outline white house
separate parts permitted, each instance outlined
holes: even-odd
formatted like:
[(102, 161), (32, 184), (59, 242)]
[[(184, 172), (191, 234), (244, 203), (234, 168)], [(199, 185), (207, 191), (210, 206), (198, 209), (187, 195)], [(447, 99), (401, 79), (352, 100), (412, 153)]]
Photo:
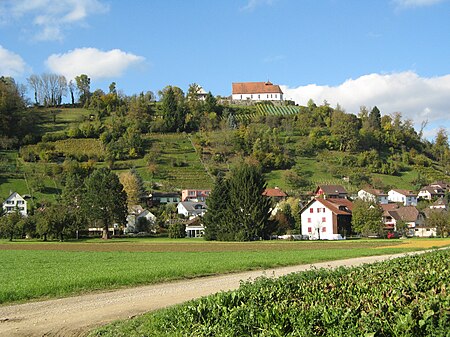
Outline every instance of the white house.
[(182, 215), (189, 219), (192, 219), (199, 216), (203, 216), (206, 213), (207, 207), (205, 202), (201, 202), (185, 201), (186, 202), (182, 202), (178, 203), (177, 208), (177, 212)]
[(361, 189), (358, 193), (359, 200), (360, 199), (365, 201), (377, 203), (382, 205), (384, 204), (388, 204), (388, 194), (387, 194), (380, 190), (376, 189), (371, 189), (365, 188), (367, 189)]
[(283, 101), (283, 92), (279, 85), (275, 85), (268, 81), (266, 82), (242, 82), (232, 83), (232, 100), (239, 101)]
[(343, 239), (352, 232), (351, 225), (351, 218), (352, 202), (347, 199), (340, 199), (336, 198), (332, 199), (314, 198), (306, 204), (301, 213), (302, 235), (309, 236), (310, 239), (331, 240)]
[(388, 192), (388, 198), (389, 202), (397, 202), (401, 203), (405, 206), (416, 206), (417, 204), (417, 193), (416, 195), (413, 191), (398, 189), (393, 189)]
[(10, 213), (14, 212), (18, 209), (22, 216), (27, 216), (27, 202), (19, 193), (15, 192), (14, 192), (10, 194), (10, 195), (3, 203), (3, 208), (5, 212), (6, 213)]
[(132, 233), (137, 232), (137, 223), (138, 225), (140, 219), (142, 218), (146, 219), (149, 223), (154, 224), (156, 220), (156, 216), (149, 211), (145, 209), (143, 209), (140, 205), (136, 205), (131, 207), (130, 214), (129, 213), (126, 219), (127, 221), (126, 227), (124, 231), (126, 233)]
[(445, 196), (445, 191), (441, 188), (437, 186), (433, 186), (429, 185), (431, 186), (426, 186), (421, 189), (418, 194), (418, 198), (426, 199), (427, 200), (431, 200), (437, 198), (441, 198)]

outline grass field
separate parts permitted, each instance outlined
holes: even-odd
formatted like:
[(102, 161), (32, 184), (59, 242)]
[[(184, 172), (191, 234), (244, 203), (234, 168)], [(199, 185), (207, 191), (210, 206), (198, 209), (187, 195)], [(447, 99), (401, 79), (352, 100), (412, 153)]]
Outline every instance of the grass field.
[(241, 243), (225, 243), (194, 240), (182, 240), (130, 239), (104, 242), (97, 240), (87, 242), (47, 243), (33, 241), (15, 242), (0, 241), (0, 257), (2, 264), (0, 271), (0, 303), (8, 303), (42, 298), (59, 297), (87, 292), (168, 281), (172, 280), (271, 267), (310, 263), (356, 257), (396, 253), (450, 245), (450, 239), (433, 239), (320, 242), (284, 242), (276, 241)]

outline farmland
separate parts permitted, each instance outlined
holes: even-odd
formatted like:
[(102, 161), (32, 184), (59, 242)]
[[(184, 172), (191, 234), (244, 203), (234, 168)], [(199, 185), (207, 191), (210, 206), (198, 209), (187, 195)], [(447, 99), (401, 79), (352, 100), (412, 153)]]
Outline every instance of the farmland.
[(282, 242), (276, 241), (241, 243), (224, 243), (186, 240), (128, 239), (105, 242), (94, 240), (86, 242), (48, 243), (32, 241), (14, 242), (0, 241), (0, 256), (3, 267), (0, 271), (0, 279), (4, 280), (0, 293), (0, 304), (42, 298), (60, 297), (87, 292), (163, 282), (172, 280), (248, 270), (334, 260), (355, 257), (387, 254), (412, 251), (427, 248), (450, 245), (450, 239), (439, 239), (396, 241), (388, 240), (333, 242)]
[(127, 321), (117, 322), (92, 332), (90, 336), (358, 336), (448, 336), (448, 327), (450, 323), (448, 287), (450, 278), (448, 263), (450, 252), (446, 250), (433, 252), (352, 268), (343, 267), (333, 270), (319, 269), (285, 276), (277, 279), (261, 278), (253, 282), (243, 282), (238, 290), (220, 293), (189, 302), (178, 306), (141, 316)]

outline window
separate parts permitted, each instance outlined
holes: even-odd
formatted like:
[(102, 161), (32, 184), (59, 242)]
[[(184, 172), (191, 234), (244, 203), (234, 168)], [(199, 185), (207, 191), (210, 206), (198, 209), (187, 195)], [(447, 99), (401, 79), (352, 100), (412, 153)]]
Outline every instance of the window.
[(269, 98), (269, 95), (267, 93), (267, 98)]
[(196, 191), (190, 191), (189, 190), (188, 195), (193, 196), (197, 195), (196, 194)]
[(241, 100), (243, 98), (241, 94), (240, 96)]
[(308, 227), (308, 233), (312, 233), (312, 227)]
[(323, 208), (323, 213), (325, 213), (325, 208)]
[(24, 201), (20, 200), (19, 201), (18, 199), (17, 204), (20, 205), (24, 204)]
[(258, 94), (258, 99), (260, 99), (260, 94)]
[(313, 208), (311, 206), (310, 211), (310, 213), (313, 213)]
[(251, 94), (251, 99), (253, 99), (253, 94)]
[(322, 208), (317, 208), (317, 213), (320, 213), (321, 209)]
[(277, 94), (275, 94), (275, 98), (277, 98)]
[(326, 222), (326, 218), (324, 217), (322, 217), (322, 222)]
[(326, 231), (326, 227), (322, 227), (322, 232), (325, 233)]
[(311, 218), (308, 218), (307, 221), (309, 223), (311, 223)]

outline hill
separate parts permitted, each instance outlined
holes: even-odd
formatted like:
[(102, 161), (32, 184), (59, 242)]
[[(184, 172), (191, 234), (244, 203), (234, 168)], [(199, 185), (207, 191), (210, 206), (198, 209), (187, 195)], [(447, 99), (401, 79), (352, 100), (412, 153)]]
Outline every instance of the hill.
[[(132, 129), (136, 133), (126, 136), (128, 131), (121, 130), (122, 134), (113, 145), (105, 141), (105, 133), (126, 122), (120, 117), (108, 116), (100, 118), (96, 110), (79, 108), (32, 108), (26, 112), (34, 117), (33, 133), (28, 142), (17, 149), (1, 150), (0, 155), (0, 195), (5, 198), (12, 191), (32, 195), (36, 201), (54, 201), (62, 190), (62, 173), (69, 160), (92, 166), (108, 165), (119, 173), (134, 167), (141, 176), (146, 190), (172, 191), (187, 188), (211, 188), (216, 174), (220, 171), (227, 172), (230, 166), (242, 160), (258, 161), (263, 167), (269, 187), (278, 186), (292, 194), (302, 195), (313, 189), (315, 185), (324, 183), (343, 184), (349, 191), (356, 192), (361, 186), (369, 184), (383, 188), (395, 187), (413, 189), (433, 180), (448, 179), (445, 168), (445, 162), (433, 159), (433, 144), (422, 141), (408, 123), (396, 117), (383, 121), (384, 126), (392, 126), (385, 134), (392, 135), (398, 132), (387, 148), (377, 148), (381, 139), (388, 144), (381, 130), (370, 135), (362, 134), (364, 118), (345, 120), (347, 114), (334, 110), (326, 106), (314, 107), (275, 107), (268, 104), (246, 107), (223, 107), (222, 115), (215, 125), (206, 125), (198, 131), (186, 132), (159, 132), (157, 127), (144, 130)], [(130, 137), (130, 143), (139, 141), (137, 146), (116, 150), (125, 137)], [(154, 103), (154, 110), (162, 115), (160, 103)], [(352, 145), (351, 136), (358, 137), (358, 145)], [(162, 122), (153, 116), (155, 125)], [(111, 158), (110, 151), (116, 151), (115, 157)], [(364, 142), (372, 142), (368, 147)]]

